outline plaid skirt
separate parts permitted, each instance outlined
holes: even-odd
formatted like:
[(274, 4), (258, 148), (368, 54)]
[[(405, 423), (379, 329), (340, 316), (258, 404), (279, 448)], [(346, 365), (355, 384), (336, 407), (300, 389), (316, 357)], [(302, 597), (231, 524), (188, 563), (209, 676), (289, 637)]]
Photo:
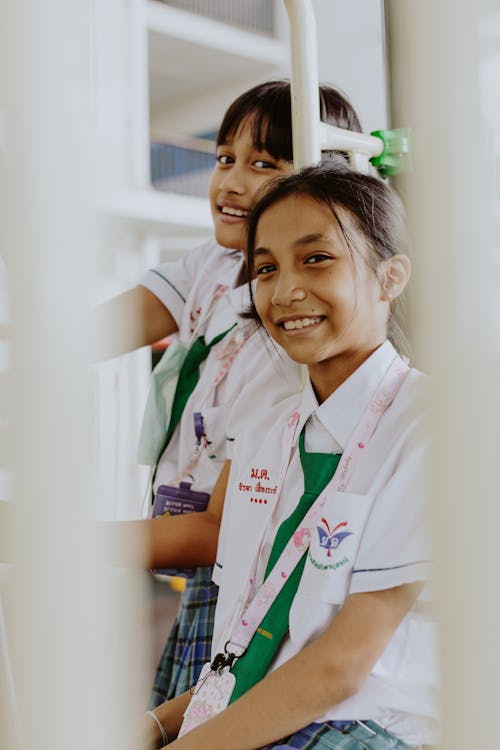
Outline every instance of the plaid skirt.
[(149, 702), (149, 709), (154, 708), (166, 701), (187, 691), (196, 683), (204, 663), (210, 659), (215, 610), (217, 601), (218, 587), (211, 581), (212, 567), (197, 568), (194, 578), (188, 580), (182, 595), (179, 610), (158, 666), (152, 691)]
[(334, 728), (334, 722), (317, 723), (311, 724), (287, 738), (267, 746), (261, 750), (324, 750), (418, 750), (412, 748), (374, 722), (370, 721), (365, 721), (359, 724), (353, 721), (341, 730)]

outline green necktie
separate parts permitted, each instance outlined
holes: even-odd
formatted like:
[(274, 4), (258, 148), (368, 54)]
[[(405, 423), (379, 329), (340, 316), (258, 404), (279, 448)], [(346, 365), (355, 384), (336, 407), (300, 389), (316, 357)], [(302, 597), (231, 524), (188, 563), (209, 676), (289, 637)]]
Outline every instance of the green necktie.
[(224, 338), (237, 324), (236, 323), (228, 329), (214, 338), (210, 343), (206, 344), (203, 336), (198, 337), (191, 346), (180, 370), (174, 395), (168, 427), (163, 446), (159, 454), (160, 458), (168, 445), (173, 434), (179, 422), (187, 402), (190, 396), (194, 390), (199, 379), (199, 368), (202, 362), (207, 358), (211, 348)]
[[(230, 704), (264, 677), (288, 630), (290, 609), (300, 581), (308, 553), (305, 552), (268, 611), (253, 637), (245, 654), (239, 659), (231, 670), (236, 677), (236, 684), (230, 699)], [(304, 476), (304, 492), (293, 512), (279, 527), (271, 551), (264, 578), (268, 576), (295, 531), (317, 498), (333, 477), (342, 454), (306, 453), (305, 448), (304, 429), (299, 438), (300, 459)]]

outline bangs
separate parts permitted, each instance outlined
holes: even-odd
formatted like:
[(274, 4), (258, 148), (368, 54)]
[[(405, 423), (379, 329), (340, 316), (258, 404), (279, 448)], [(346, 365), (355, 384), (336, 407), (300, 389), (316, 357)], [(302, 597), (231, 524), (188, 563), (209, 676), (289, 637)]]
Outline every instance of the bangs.
[[(265, 150), (274, 158), (292, 162), (293, 158), (290, 85), (288, 81), (278, 80), (260, 84), (240, 95), (228, 108), (218, 131), (217, 146), (228, 145), (245, 125), (249, 125), (254, 146), (261, 151)], [(322, 84), (319, 91), (320, 97), (320, 117), (322, 121), (348, 130), (361, 131), (361, 127), (356, 114), (348, 100), (335, 88)]]
[(252, 142), (255, 148), (260, 151), (265, 151), (275, 158), (291, 162), (293, 158), (292, 137), (290, 121), (283, 122), (283, 118), (274, 118), (257, 109), (244, 115), (223, 133), (221, 131), (217, 140), (217, 146), (229, 144), (236, 137), (246, 125), (250, 125)]
[(276, 158), (291, 162), (293, 159), (293, 153), (291, 123), (291, 112), (284, 117), (281, 111), (278, 107), (276, 112), (265, 115), (261, 112), (255, 111), (252, 122), (252, 137), (254, 145), (260, 150), (264, 150)]
[(276, 159), (292, 161), (293, 157), (291, 123), (291, 109), (289, 85), (269, 85), (258, 95), (239, 97), (228, 110), (219, 130), (217, 140), (217, 146), (224, 145), (230, 143), (246, 125), (250, 126), (253, 145), (260, 151), (265, 150)]

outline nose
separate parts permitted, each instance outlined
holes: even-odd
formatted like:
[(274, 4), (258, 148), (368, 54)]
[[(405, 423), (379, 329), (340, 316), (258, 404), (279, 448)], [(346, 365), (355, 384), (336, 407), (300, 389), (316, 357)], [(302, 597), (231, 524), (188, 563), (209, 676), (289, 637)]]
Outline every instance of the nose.
[(221, 192), (243, 195), (247, 189), (247, 181), (245, 178), (245, 169), (236, 162), (219, 174), (218, 187)]
[(299, 276), (292, 271), (283, 271), (281, 268), (278, 274), (276, 280), (271, 299), (272, 304), (278, 307), (288, 307), (296, 301), (304, 301), (308, 293), (301, 284)]

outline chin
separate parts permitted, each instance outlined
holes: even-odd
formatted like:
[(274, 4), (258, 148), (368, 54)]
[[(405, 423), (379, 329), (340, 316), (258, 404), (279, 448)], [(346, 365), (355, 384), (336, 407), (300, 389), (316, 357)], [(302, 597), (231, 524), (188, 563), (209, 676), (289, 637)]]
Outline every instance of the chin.
[(216, 233), (215, 235), (215, 239), (217, 243), (217, 244), (226, 249), (231, 250), (235, 250), (237, 246), (233, 243), (229, 243), (225, 237), (221, 236)]
[(297, 363), (302, 365), (306, 365), (313, 364), (310, 360), (310, 359), (302, 356), (287, 352), (287, 354), (291, 360), (292, 360)]
[(291, 359), (295, 362), (302, 365), (308, 365), (306, 366), (317, 364), (319, 360), (317, 354), (307, 354), (302, 352), (298, 352), (291, 350), (287, 350), (280, 341), (278, 342), (285, 351), (289, 357)]
[(216, 229), (214, 233), (215, 239), (217, 243), (221, 246), (230, 250), (241, 250), (244, 245), (242, 241), (242, 232), (228, 232), (223, 229), (221, 231)]

